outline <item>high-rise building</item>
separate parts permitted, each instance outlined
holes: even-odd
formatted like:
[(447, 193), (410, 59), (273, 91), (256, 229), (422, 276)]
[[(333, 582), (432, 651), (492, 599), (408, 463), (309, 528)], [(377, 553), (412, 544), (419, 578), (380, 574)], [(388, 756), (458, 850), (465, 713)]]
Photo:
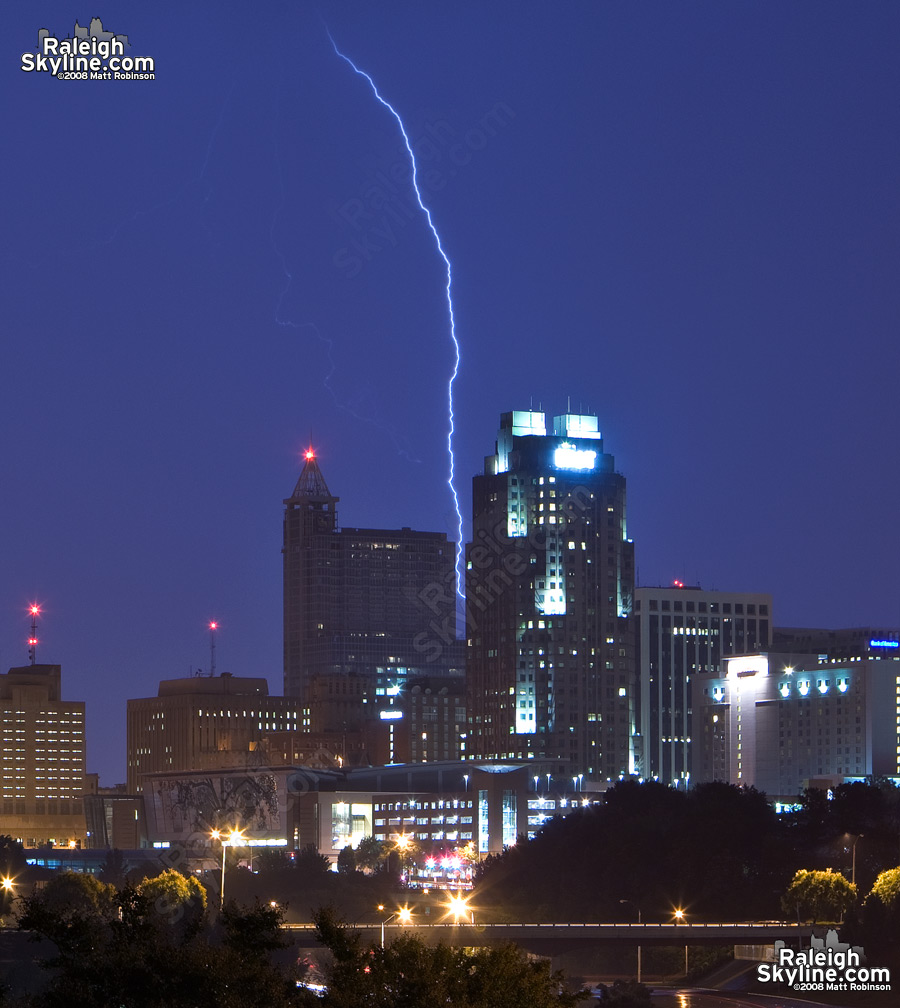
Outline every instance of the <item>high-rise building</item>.
[(11, 669), (0, 678), (0, 805), (2, 832), (22, 841), (25, 846), (32, 847), (52, 841), (59, 845), (82, 844), (87, 836), (82, 798), (85, 786), (85, 702), (61, 700), (61, 666), (49, 664), (33, 664)]
[(766, 650), (771, 645), (771, 596), (764, 594), (706, 591), (677, 582), (670, 587), (638, 587), (635, 591), (636, 656), (639, 678), (639, 706), (640, 745), (636, 754), (638, 773), (678, 786), (689, 787), (692, 776), (694, 680), (699, 673), (720, 674), (722, 657)]
[(565, 762), (569, 772), (607, 781), (632, 772), (636, 684), (631, 620), (634, 579), (633, 545), (626, 531), (625, 477), (615, 471), (613, 456), (604, 452), (597, 416), (568, 414), (554, 417), (549, 430), (544, 412), (516, 411), (503, 414), (494, 454), (486, 457), (484, 473), (473, 480), (473, 537), (466, 554), (468, 757), (478, 759), (550, 758)]
[[(338, 524), (337, 497), (331, 494), (311, 449), (292, 494), (285, 502), (283, 535), (284, 695), (308, 700), (315, 693), (334, 693), (335, 677), (359, 677), (364, 686), (358, 715), (365, 720), (378, 720), (376, 697), (390, 695), (387, 691), (401, 689), (410, 678), (426, 675), (462, 675), (463, 645), (455, 640), (454, 597), (454, 547), (443, 533), (396, 529), (341, 528)], [(327, 725), (328, 730), (359, 728), (359, 724)], [(315, 705), (311, 704), (314, 731), (327, 727), (315, 723)], [(350, 698), (344, 706), (350, 716)]]

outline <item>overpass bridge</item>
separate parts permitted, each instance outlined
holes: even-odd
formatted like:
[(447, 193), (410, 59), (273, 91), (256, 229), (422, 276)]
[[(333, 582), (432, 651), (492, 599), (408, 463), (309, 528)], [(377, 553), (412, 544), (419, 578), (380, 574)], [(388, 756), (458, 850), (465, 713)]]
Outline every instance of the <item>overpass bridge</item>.
[[(394, 922), (383, 925), (385, 941), (389, 942), (402, 933), (411, 933), (430, 944), (444, 944), (456, 946), (490, 946), (512, 942), (535, 953), (553, 955), (572, 949), (617, 944), (633, 946), (730, 945), (768, 945), (780, 939), (790, 944), (802, 939), (808, 940), (814, 932), (813, 925), (778, 922), (738, 922), (674, 924), (584, 923), (524, 923), (486, 924), (463, 922), (402, 924)], [(300, 947), (318, 947), (314, 924), (286, 924)], [(352, 925), (351, 930), (359, 932), (365, 944), (380, 944), (382, 935), (381, 922)]]

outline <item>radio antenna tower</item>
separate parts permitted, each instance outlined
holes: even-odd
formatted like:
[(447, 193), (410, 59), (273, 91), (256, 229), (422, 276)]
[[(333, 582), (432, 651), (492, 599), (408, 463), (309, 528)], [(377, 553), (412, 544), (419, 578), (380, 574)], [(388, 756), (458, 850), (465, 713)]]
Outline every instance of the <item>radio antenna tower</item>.
[(31, 615), (31, 622), (30, 635), (28, 640), (29, 648), (29, 665), (36, 665), (36, 648), (38, 643), (37, 632), (37, 618), (41, 611), (40, 606), (33, 602), (28, 609)]
[(210, 632), (210, 676), (215, 678), (216, 670), (216, 652), (215, 633), (218, 628), (218, 623), (215, 621), (210, 621), (208, 625)]

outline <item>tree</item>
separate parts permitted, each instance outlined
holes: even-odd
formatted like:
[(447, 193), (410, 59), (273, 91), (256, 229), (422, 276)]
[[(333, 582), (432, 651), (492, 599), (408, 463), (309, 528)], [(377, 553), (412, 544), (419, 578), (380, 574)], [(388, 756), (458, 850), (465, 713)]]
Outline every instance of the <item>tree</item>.
[(258, 852), (254, 856), (255, 869), (259, 873), (264, 873), (281, 871), (290, 867), (290, 862), (285, 852), (277, 848), (266, 847), (258, 848)]
[(112, 1005), (126, 1005), (130, 1008), (170, 1008), (186, 1004), (194, 1008), (244, 1008), (248, 1005), (266, 1004), (267, 1008), (310, 1008), (318, 1002), (312, 993), (297, 986), (297, 972), (271, 963), (270, 954), (287, 945), (279, 909), (259, 906), (249, 912), (228, 906), (213, 926), (203, 917), (186, 929), (177, 913), (160, 913), (158, 904), (192, 907), (203, 903), (196, 881), (171, 871), (118, 895), (119, 912), (111, 915), (65, 912), (60, 905), (33, 896), (26, 900), (28, 912), (19, 925), (55, 942), (59, 953), (45, 964), (52, 970), (47, 988), (28, 1003), (34, 1008), (108, 1008)]
[(445, 945), (429, 946), (415, 935), (403, 934), (383, 948), (375, 945), (363, 947), (358, 933), (348, 930), (329, 907), (314, 913), (319, 941), (331, 951), (333, 962), (329, 972), (328, 990), (320, 1003), (326, 1008), (430, 1008), (436, 1005), (457, 1008), (568, 1008), (585, 995), (585, 990), (573, 993), (567, 990), (561, 973), (553, 973), (547, 961), (530, 961), (525, 953), (513, 945), (475, 950), (452, 948)]
[(58, 874), (38, 893), (25, 899), (26, 912), (38, 915), (47, 914), (63, 923), (79, 920), (87, 922), (104, 922), (118, 917), (117, 891), (115, 887), (102, 882), (92, 875), (73, 871), (65, 871)]
[(881, 872), (876, 879), (869, 894), (869, 898), (876, 898), (887, 908), (892, 909), (897, 906), (900, 899), (900, 867)]
[(823, 871), (800, 869), (795, 875), (790, 885), (782, 898), (782, 906), (785, 912), (809, 919), (816, 923), (821, 920), (834, 920), (840, 917), (857, 899), (857, 888), (843, 876), (828, 869)]
[(120, 849), (111, 849), (107, 853), (98, 875), (101, 881), (119, 888), (124, 886), (126, 878), (124, 855)]
[(599, 1004), (608, 1008), (650, 1008), (652, 1003), (650, 990), (644, 985), (630, 980), (626, 981), (618, 980), (610, 985), (600, 985)]
[(337, 862), (337, 871), (341, 874), (351, 874), (356, 871), (356, 858), (354, 850), (349, 844), (339, 851)]
[(364, 870), (375, 871), (382, 867), (388, 856), (388, 847), (383, 841), (379, 841), (371, 836), (361, 838), (356, 849), (356, 862), (358, 867)]
[(8, 835), (0, 835), (0, 876), (7, 878), (13, 878), (24, 871), (28, 865), (22, 844)]
[(158, 876), (143, 880), (134, 890), (138, 900), (135, 905), (148, 921), (152, 921), (155, 926), (173, 929), (181, 936), (197, 933), (204, 921), (207, 905), (207, 892), (203, 885), (193, 876), (186, 876), (174, 869), (167, 869)]
[(314, 844), (308, 844), (294, 855), (294, 867), (297, 872), (314, 879), (318, 876), (322, 876), (330, 871), (331, 864), (327, 856), (320, 853)]

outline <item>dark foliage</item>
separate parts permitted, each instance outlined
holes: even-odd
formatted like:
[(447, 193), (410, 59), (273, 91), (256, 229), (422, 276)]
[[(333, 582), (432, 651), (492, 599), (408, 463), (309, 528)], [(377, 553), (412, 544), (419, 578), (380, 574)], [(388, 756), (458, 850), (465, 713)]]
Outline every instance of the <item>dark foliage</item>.
[(481, 868), (475, 904), (501, 905), (529, 920), (628, 920), (640, 906), (645, 921), (670, 920), (675, 907), (688, 908), (692, 917), (731, 915), (738, 909), (742, 917), (758, 916), (779, 897), (792, 873), (782, 862), (785, 843), (777, 818), (760, 792), (717, 783), (698, 786), (686, 794), (655, 782), (624, 781), (611, 789), (604, 804), (548, 821), (533, 841), (515, 846)]
[(761, 792), (724, 783), (702, 784), (685, 793), (654, 782), (624, 781), (607, 791), (606, 802), (547, 822), (532, 842), (520, 843), (478, 867), (476, 903), (485, 914), (529, 920), (633, 920), (638, 906), (646, 922), (671, 920), (676, 906), (688, 910), (689, 919), (767, 919), (781, 916), (780, 899), (799, 868), (832, 869), (849, 874), (855, 841), (858, 890), (867, 892), (878, 872), (896, 863), (900, 817), (900, 791), (889, 782), (853, 783), (836, 787), (832, 799), (820, 791), (807, 791), (798, 799), (799, 811), (778, 817)]
[(650, 1008), (652, 1003), (650, 990), (644, 985), (633, 981), (623, 981), (619, 980), (610, 985), (600, 985), (599, 990), (598, 1003), (605, 1008)]
[(187, 908), (195, 913), (182, 913), (168, 901), (161, 902), (155, 888), (127, 888), (119, 894), (88, 876), (80, 876), (82, 883), (62, 876), (41, 893), (26, 899), (20, 927), (55, 943), (57, 954), (46, 964), (51, 976), (46, 990), (28, 1001), (29, 1008), (108, 1008), (112, 1005), (126, 1005), (130, 1008), (174, 1008), (188, 1004), (193, 1008), (244, 1008), (264, 1004), (270, 1008), (292, 1008), (317, 1004), (315, 997), (297, 985), (294, 972), (272, 964), (270, 953), (285, 946), (278, 909), (259, 907), (248, 911), (230, 907), (214, 923), (197, 911), (196, 900), (189, 897)]
[(551, 972), (548, 962), (531, 960), (514, 945), (471, 950), (452, 948), (445, 945), (429, 946), (413, 935), (402, 935), (384, 947), (362, 945), (358, 935), (345, 927), (330, 909), (321, 909), (314, 915), (320, 940), (330, 951), (332, 956), (327, 992), (320, 1003), (325, 1008), (432, 1008), (436, 1005), (461, 1008), (572, 1008), (586, 992), (567, 992), (562, 974)]

